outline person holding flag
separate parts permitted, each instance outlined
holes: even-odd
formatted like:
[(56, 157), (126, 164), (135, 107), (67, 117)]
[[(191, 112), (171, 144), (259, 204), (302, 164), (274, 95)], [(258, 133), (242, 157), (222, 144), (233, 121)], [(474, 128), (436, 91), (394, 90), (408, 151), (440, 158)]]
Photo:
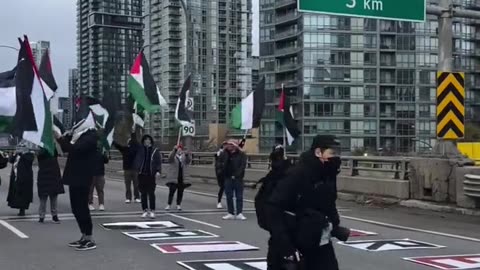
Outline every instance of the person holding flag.
[(166, 184), (169, 189), (168, 203), (165, 210), (170, 210), (173, 202), (174, 195), (178, 190), (177, 199), (177, 210), (182, 210), (181, 205), (183, 200), (184, 190), (192, 185), (189, 183), (185, 183), (186, 170), (191, 161), (191, 155), (185, 152), (182, 145), (177, 145), (170, 154), (168, 160), (169, 164), (169, 168), (167, 173), (167, 177), (171, 180)]

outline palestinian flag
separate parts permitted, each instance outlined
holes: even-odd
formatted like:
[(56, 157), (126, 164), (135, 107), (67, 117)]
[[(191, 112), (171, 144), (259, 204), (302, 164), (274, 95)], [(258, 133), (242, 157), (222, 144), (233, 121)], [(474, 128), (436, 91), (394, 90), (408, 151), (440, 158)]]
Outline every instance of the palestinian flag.
[(64, 134), (66, 130), (62, 122), (54, 115), (53, 118), (53, 129), (57, 131), (60, 134)]
[(108, 114), (108, 118), (103, 129), (103, 135), (101, 139), (104, 147), (107, 151), (110, 150), (113, 143), (113, 136), (115, 131), (115, 127), (117, 115), (120, 105), (119, 106), (120, 97), (118, 92), (109, 91), (104, 94), (103, 105), (106, 110), (107, 110)]
[[(30, 45), (26, 36), (25, 35), (24, 42), (26, 55), (21, 60), (18, 67), (16, 79), (17, 91), (18, 92), (19, 81), (25, 80), (25, 82), (32, 82), (28, 89), (26, 84), (25, 88), (20, 89), (21, 91), (30, 92), (30, 101), (33, 106), (34, 120), (36, 124), (37, 130), (34, 131), (26, 129), (24, 130), (22, 138), (27, 141), (47, 150), (52, 155), (54, 155), (55, 147), (53, 132), (53, 117), (50, 108), (50, 104), (45, 94), (42, 82), (40, 78), (38, 70), (35, 63)], [(21, 122), (28, 119), (22, 118)]]
[(11, 127), (16, 111), (16, 98), (15, 81), (16, 67), (13, 70), (5, 72), (0, 73), (0, 132), (3, 133), (10, 132)]
[(238, 129), (247, 130), (259, 127), (263, 113), (265, 105), (265, 78), (262, 78), (258, 85), (256, 90), (251, 93), (245, 98), (232, 110), (231, 115), (231, 127)]
[(162, 95), (151, 74), (149, 68), (146, 58), (142, 50), (136, 59), (131, 71), (130, 75), (128, 79), (128, 89), (134, 100), (148, 112), (155, 112), (159, 111), (163, 107), (165, 108), (169, 106), (166, 101)]
[[(24, 41), (19, 38), (20, 48), (15, 78), (16, 100), (16, 110), (12, 126), (12, 134), (18, 138), (22, 138), (24, 131), (37, 131), (37, 124), (35, 120), (35, 115), (32, 100), (32, 92), (35, 75), (32, 63)], [(38, 82), (34, 85), (38, 86)]]
[(299, 137), (301, 133), (294, 118), (293, 113), (293, 109), (289, 102), (288, 97), (285, 93), (282, 85), (282, 89), (278, 111), (278, 121), (282, 124), (285, 129), (287, 140), (288, 145), (292, 145), (295, 139)]
[(97, 129), (98, 126), (101, 125), (98, 121), (103, 122), (103, 117), (99, 117), (94, 115), (90, 107), (91, 104), (98, 104), (97, 100), (93, 98), (84, 96), (79, 98), (75, 101), (77, 109), (75, 116), (74, 124), (72, 128), (73, 133), (81, 132), (88, 129)]
[(129, 113), (133, 114), (132, 115), (134, 127), (136, 125), (144, 129), (145, 117), (144, 109), (135, 102), (131, 96), (129, 96), (128, 99), (128, 103)]
[(53, 75), (51, 63), (50, 58), (49, 51), (48, 48), (42, 56), (39, 69), (39, 75), (42, 81), (43, 86), (45, 91), (45, 95), (49, 101), (54, 95), (58, 87), (56, 83), (55, 79)]
[(180, 91), (175, 113), (175, 117), (179, 123), (183, 126), (188, 125), (186, 126), (191, 125), (192, 121), (191, 117), (187, 111), (187, 102), (192, 83), (191, 77), (190, 73), (183, 85), (183, 86)]

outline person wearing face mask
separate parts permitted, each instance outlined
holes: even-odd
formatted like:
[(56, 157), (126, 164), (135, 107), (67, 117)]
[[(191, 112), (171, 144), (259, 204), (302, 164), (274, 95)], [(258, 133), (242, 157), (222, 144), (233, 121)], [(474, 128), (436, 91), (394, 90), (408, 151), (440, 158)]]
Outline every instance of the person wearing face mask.
[(156, 185), (156, 175), (161, 173), (161, 155), (157, 148), (154, 145), (153, 138), (149, 135), (144, 135), (141, 141), (143, 146), (138, 147), (134, 164), (138, 173), (139, 189), (141, 196), (141, 201), (143, 213), (141, 218), (148, 218), (155, 219), (156, 201), (155, 193)]
[(176, 179), (176, 180), (168, 182), (167, 185), (169, 188), (168, 202), (167, 206), (164, 210), (170, 210), (172, 205), (175, 193), (178, 191), (177, 196), (177, 210), (182, 210), (181, 206), (185, 189), (191, 186), (191, 184), (184, 181), (185, 176), (187, 167), (190, 163), (191, 159), (190, 155), (186, 153), (183, 149), (182, 144), (174, 147), (173, 151), (170, 153), (168, 161), (169, 163), (169, 168), (167, 174), (168, 179)]
[(314, 138), (311, 149), (302, 154), (298, 165), (289, 172), (286, 177), (279, 181), (267, 202), (267, 215), (269, 220), (271, 236), (270, 247), (275, 247), (274, 256), (269, 256), (268, 266), (269, 270), (283, 269), (288, 263), (301, 263), (304, 270), (315, 270), (319, 269), (330, 270), (338, 270), (338, 265), (331, 239), (332, 231), (338, 231), (340, 220), (336, 205), (337, 194), (336, 179), (341, 163), (338, 153), (339, 144), (334, 136), (324, 135), (319, 135)]
[[(112, 145), (119, 150), (122, 155), (124, 175), (125, 186), (126, 190), (126, 196), (125, 203), (129, 204), (133, 202), (137, 203), (141, 202), (140, 198), (140, 194), (138, 188), (138, 172), (134, 168), (134, 162), (136, 154), (138, 147), (138, 141), (135, 133), (132, 133), (130, 138), (127, 143), (127, 146), (124, 146), (114, 141)], [(133, 199), (132, 196), (132, 184), (133, 186)]]

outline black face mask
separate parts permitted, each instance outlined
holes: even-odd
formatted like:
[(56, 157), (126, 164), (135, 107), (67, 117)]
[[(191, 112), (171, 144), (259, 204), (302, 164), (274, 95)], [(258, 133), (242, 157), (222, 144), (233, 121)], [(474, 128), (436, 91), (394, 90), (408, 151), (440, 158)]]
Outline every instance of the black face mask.
[(324, 165), (328, 171), (334, 173), (332, 172), (338, 173), (340, 169), (341, 165), (341, 158), (339, 157), (330, 157), (327, 162), (324, 163)]

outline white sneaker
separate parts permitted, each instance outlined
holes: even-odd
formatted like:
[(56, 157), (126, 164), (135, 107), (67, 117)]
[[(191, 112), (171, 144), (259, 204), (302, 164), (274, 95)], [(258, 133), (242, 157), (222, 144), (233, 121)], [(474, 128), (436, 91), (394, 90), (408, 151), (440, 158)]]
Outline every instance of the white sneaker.
[(153, 211), (149, 213), (149, 218), (151, 219), (155, 219), (155, 214)]
[(168, 205), (165, 207), (165, 211), (166, 209), (167, 211), (171, 209), (171, 207), (172, 206)]
[(139, 199), (135, 199), (135, 203), (141, 203), (141, 200)]
[(235, 218), (235, 216), (231, 214), (228, 214), (224, 216), (221, 218), (224, 220), (234, 220)]
[(223, 207), (221, 203), (218, 203), (217, 205), (217, 209), (222, 209)]
[(149, 215), (149, 211), (144, 211), (144, 212), (141, 217), (143, 218), (147, 218)]
[(99, 207), (99, 211), (105, 211), (105, 206), (102, 204), (100, 204)]
[(182, 209), (182, 208), (179, 204), (177, 207), (178, 212), (179, 211), (183, 210)]
[(236, 217), (236, 219), (244, 221), (244, 220), (248, 220), (247, 219), (243, 214), (238, 214)]
[(130, 204), (131, 202), (131, 200), (130, 199), (126, 199), (125, 202), (126, 204)]
[(94, 211), (95, 209), (94, 205), (93, 204), (89, 204), (89, 209), (90, 211)]

